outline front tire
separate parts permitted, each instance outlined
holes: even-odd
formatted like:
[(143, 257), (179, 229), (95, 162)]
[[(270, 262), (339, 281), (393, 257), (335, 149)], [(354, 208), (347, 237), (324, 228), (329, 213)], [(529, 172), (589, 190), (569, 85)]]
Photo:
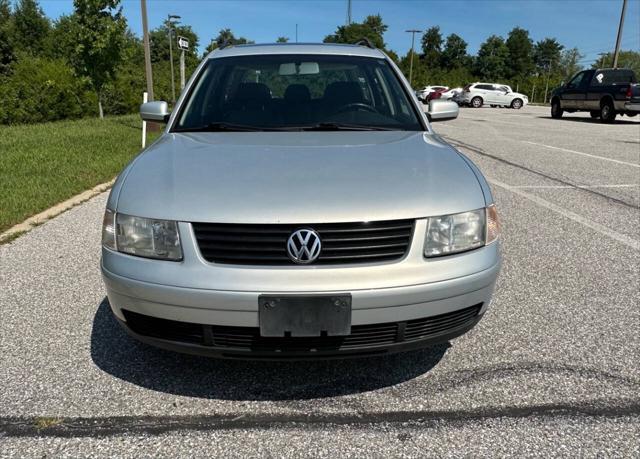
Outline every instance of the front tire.
[(600, 116), (602, 123), (611, 123), (615, 120), (616, 116), (615, 109), (611, 100), (606, 100), (601, 103)]
[(558, 119), (562, 117), (564, 111), (561, 107), (560, 102), (558, 99), (554, 99), (551, 103), (551, 114), (552, 118)]
[(521, 99), (515, 98), (511, 103), (511, 108), (516, 109), (521, 109), (523, 105), (523, 101)]
[(481, 108), (483, 104), (483, 101), (481, 97), (475, 96), (471, 101), (471, 106), (474, 108)]

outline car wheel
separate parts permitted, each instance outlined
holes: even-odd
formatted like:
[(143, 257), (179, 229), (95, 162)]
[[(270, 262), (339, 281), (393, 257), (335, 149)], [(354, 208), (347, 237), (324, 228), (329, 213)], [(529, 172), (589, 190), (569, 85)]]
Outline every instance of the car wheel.
[(511, 108), (516, 109), (521, 109), (523, 105), (523, 101), (521, 99), (515, 98), (511, 103)]
[(600, 117), (600, 111), (595, 110), (591, 110), (593, 111), (590, 111), (590, 116), (595, 119)]
[(563, 110), (558, 99), (554, 99), (551, 103), (551, 114), (552, 118), (558, 119), (562, 117), (563, 113)]
[(481, 97), (476, 96), (471, 101), (471, 105), (473, 106), (471, 107), (478, 108), (482, 107), (483, 103), (483, 101)]
[(602, 122), (606, 123), (610, 123), (614, 121), (616, 117), (615, 109), (612, 102), (610, 100), (606, 100), (601, 103), (600, 116)]

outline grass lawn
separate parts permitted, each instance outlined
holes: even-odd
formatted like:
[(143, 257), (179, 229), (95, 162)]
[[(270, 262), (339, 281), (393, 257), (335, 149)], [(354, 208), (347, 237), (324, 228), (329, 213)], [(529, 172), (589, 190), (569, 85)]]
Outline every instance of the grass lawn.
[[(30, 125), (0, 126), (0, 233), (29, 217), (96, 185), (111, 180), (141, 149), (141, 122), (138, 115), (128, 115), (102, 119), (87, 119)], [(159, 135), (155, 133), (148, 137)]]

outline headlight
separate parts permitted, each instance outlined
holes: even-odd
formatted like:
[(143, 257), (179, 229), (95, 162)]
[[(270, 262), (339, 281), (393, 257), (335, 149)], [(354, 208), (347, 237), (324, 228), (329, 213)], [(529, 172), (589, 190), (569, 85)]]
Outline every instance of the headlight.
[(143, 257), (177, 261), (182, 260), (182, 252), (177, 223), (173, 221), (138, 217), (117, 213), (107, 210), (104, 217), (102, 242), (104, 247), (124, 253)]
[(492, 205), (486, 208), (455, 214), (428, 218), (424, 250), (424, 256), (429, 257), (434, 257), (466, 251), (492, 243), (499, 237), (499, 224), (496, 206)]

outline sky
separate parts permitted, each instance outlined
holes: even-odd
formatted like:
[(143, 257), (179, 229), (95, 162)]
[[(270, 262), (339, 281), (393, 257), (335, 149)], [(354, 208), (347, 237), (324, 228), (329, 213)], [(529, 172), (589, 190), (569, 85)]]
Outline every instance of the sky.
[[(352, 20), (360, 23), (368, 14), (380, 14), (388, 27), (384, 37), (388, 46), (400, 55), (405, 55), (411, 45), (411, 34), (404, 32), (408, 29), (424, 30), (435, 25), (439, 25), (444, 36), (453, 33), (460, 35), (468, 44), (468, 51), (474, 55), (482, 42), (491, 34), (506, 36), (513, 27), (519, 26), (529, 30), (534, 41), (553, 36), (567, 48), (578, 47), (584, 56), (581, 63), (589, 67), (600, 52), (613, 51), (623, 0), (352, 0)], [(180, 15), (182, 24), (191, 25), (200, 38), (200, 52), (222, 28), (231, 28), (236, 36), (243, 36), (258, 43), (274, 42), (278, 36), (287, 36), (294, 42), (298, 23), (298, 42), (318, 42), (346, 22), (348, 0), (147, 0), (149, 29), (159, 26), (168, 14)], [(629, 0), (624, 27), (622, 49), (640, 50), (640, 0)], [(140, 36), (142, 27), (139, 0), (123, 0), (122, 7), (130, 28)], [(39, 0), (48, 17), (54, 19), (73, 10), (73, 0)], [(416, 35), (416, 47), (420, 39)]]

